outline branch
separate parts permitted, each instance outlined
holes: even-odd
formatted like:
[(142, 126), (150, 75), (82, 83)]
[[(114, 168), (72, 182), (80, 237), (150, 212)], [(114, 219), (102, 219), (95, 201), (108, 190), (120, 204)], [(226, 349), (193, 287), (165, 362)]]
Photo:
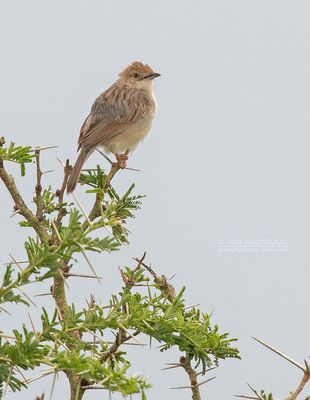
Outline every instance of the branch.
[[(127, 336), (124, 329), (120, 328), (117, 333), (115, 341), (113, 343), (107, 351), (103, 353), (101, 357), (101, 361), (105, 361), (110, 358), (115, 354), (120, 346), (133, 337), (137, 336), (141, 331), (135, 331), (134, 333)], [(135, 284), (134, 278), (131, 279), (126, 276), (120, 268), (119, 268), (122, 279), (129, 292)], [(146, 256), (146, 251), (140, 260), (137, 259), (138, 264), (131, 272), (132, 278), (135, 272), (139, 270), (142, 264), (142, 263)], [(122, 309), (125, 315), (127, 313), (127, 309), (126, 304), (123, 304)]]
[(95, 202), (88, 216), (88, 219), (85, 220), (82, 227), (85, 231), (89, 225), (89, 221), (93, 221), (94, 220), (102, 214), (102, 202), (104, 195), (107, 191), (113, 178), (115, 175), (120, 169), (120, 168), (117, 163), (113, 163), (112, 162), (110, 171), (106, 178), (106, 179), (103, 184), (102, 191), (101, 193), (97, 193), (96, 196)]
[(180, 359), (180, 364), (175, 364), (175, 367), (180, 366), (182, 366), (184, 370), (185, 370), (189, 377), (190, 382), (190, 386), (186, 386), (174, 387), (170, 389), (177, 389), (190, 388), (192, 392), (192, 400), (201, 400), (200, 390), (200, 386), (211, 381), (212, 380), (216, 377), (212, 377), (206, 380), (199, 383), (198, 384), (197, 377), (198, 375), (191, 365), (190, 359), (187, 357), (182, 356)]
[[(34, 229), (41, 240), (42, 241), (48, 241), (48, 235), (45, 228), (43, 223), (36, 217), (28, 207), (20, 194), (18, 189), (13, 178), (6, 170), (4, 166), (3, 160), (0, 160), (0, 178), (3, 182), (10, 194), (15, 204), (14, 211), (18, 211), (18, 213), (22, 215), (31, 225)], [(3, 137), (0, 141), (1, 148), (5, 142)]]
[(157, 275), (151, 267), (147, 265), (142, 261), (137, 258), (134, 258), (134, 260), (144, 267), (153, 277), (154, 278), (154, 282), (158, 285), (160, 290), (165, 294), (170, 302), (173, 302), (176, 296), (176, 293), (175, 289), (173, 285), (169, 283), (169, 281), (166, 276), (162, 275), (161, 276)]
[(308, 367), (307, 369), (304, 373), (301, 381), (295, 391), (291, 392), (290, 396), (286, 399), (289, 400), (295, 400), (300, 393), (301, 393), (305, 386), (308, 382), (310, 378), (310, 371), (308, 365), (306, 366)]
[(69, 162), (68, 158), (64, 167), (64, 176), (62, 184), (60, 189), (56, 191), (56, 195), (58, 198), (59, 208), (57, 216), (55, 223), (56, 227), (59, 228), (61, 224), (62, 219), (67, 213), (66, 209), (62, 206), (64, 201), (64, 195), (67, 183), (72, 167), (69, 163)]

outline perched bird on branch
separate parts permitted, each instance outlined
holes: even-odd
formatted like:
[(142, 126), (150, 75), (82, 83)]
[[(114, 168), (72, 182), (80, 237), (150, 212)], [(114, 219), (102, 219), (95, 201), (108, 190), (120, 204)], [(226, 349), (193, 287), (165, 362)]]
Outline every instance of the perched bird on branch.
[(69, 178), (67, 185), (67, 193), (73, 192), (77, 184), (83, 165), (87, 159), (97, 147), (103, 147), (106, 152), (112, 152), (116, 157), (119, 168), (125, 168), (129, 153), (133, 151), (150, 130), (156, 109), (156, 100), (153, 93), (153, 79), (161, 75), (153, 71), (151, 67), (136, 60), (119, 74), (119, 79), (96, 99), (91, 109), (90, 113), (81, 127), (78, 143), (78, 149), (80, 152)]

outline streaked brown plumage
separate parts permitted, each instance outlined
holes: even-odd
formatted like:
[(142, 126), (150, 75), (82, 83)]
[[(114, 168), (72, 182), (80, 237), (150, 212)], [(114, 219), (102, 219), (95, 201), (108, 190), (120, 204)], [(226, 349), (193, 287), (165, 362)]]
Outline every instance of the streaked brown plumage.
[(131, 64), (119, 74), (119, 79), (96, 99), (87, 118), (81, 128), (78, 143), (78, 149), (80, 153), (70, 175), (67, 185), (67, 193), (73, 192), (77, 184), (83, 164), (92, 152), (98, 147), (102, 146), (106, 152), (112, 152), (116, 157), (120, 167), (124, 169), (129, 153), (135, 149), (138, 144), (145, 136), (151, 127), (156, 107), (156, 102), (152, 88), (152, 80), (161, 75), (154, 72), (151, 67), (140, 62), (135, 61)]

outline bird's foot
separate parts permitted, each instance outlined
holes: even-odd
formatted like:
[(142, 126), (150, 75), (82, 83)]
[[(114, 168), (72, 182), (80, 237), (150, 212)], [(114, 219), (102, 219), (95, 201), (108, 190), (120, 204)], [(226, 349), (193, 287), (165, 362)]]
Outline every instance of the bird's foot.
[(116, 154), (116, 158), (118, 167), (122, 169), (125, 169), (127, 165), (128, 156), (129, 155), (125, 153), (123, 154)]

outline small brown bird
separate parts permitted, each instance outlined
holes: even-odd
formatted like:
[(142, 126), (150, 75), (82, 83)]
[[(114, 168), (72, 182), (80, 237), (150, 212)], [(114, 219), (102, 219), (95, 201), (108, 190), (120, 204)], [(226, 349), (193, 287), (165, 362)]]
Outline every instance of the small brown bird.
[(111, 152), (116, 156), (117, 162), (120, 168), (125, 168), (129, 153), (135, 149), (140, 141), (145, 137), (151, 127), (156, 108), (156, 100), (153, 93), (153, 79), (161, 75), (153, 71), (151, 67), (136, 60), (119, 74), (119, 79), (96, 99), (87, 118), (81, 128), (78, 143), (78, 149), (80, 153), (70, 175), (67, 185), (67, 193), (73, 192), (78, 182), (82, 167), (86, 160), (95, 149), (102, 146), (106, 152)]

